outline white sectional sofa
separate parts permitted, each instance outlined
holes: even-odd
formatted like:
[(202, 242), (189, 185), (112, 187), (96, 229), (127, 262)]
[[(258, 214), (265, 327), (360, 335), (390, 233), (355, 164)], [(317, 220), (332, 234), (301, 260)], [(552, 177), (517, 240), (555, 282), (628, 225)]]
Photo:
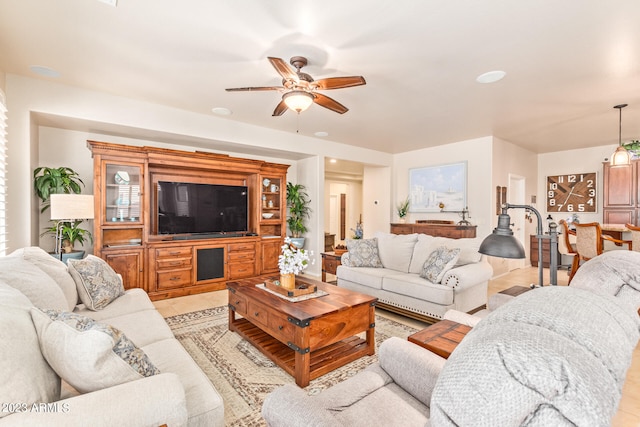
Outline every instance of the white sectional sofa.
[[(120, 295), (105, 305), (104, 293), (97, 292), (87, 305), (87, 288), (81, 288), (77, 283), (79, 268), (68, 267), (39, 248), (22, 248), (0, 260), (0, 357), (2, 364), (0, 371), (0, 426), (161, 426), (224, 426), (224, 408), (222, 398), (206, 376), (177, 340), (144, 291), (140, 289), (121, 290)], [(114, 330), (105, 325), (117, 328), (139, 349), (127, 348), (128, 341), (120, 335), (107, 335)], [(91, 279), (104, 280), (95, 273)], [(115, 355), (120, 348), (124, 357)], [(141, 369), (152, 368), (141, 375)], [(79, 292), (85, 303), (79, 301)]]
[[(337, 268), (337, 282), (338, 286), (377, 297), (379, 307), (424, 320), (441, 319), (446, 311), (452, 309), (467, 312), (483, 307), (487, 301), (487, 286), (493, 272), (491, 267), (482, 254), (478, 253), (477, 242), (472, 239), (452, 239), (421, 234), (398, 235), (379, 232), (371, 239), (347, 241), (348, 252), (342, 256), (342, 265)], [(445, 253), (459, 252), (453, 261), (445, 262), (437, 256), (436, 252)], [(431, 268), (425, 273), (427, 263)], [(420, 276), (428, 276), (430, 280)]]

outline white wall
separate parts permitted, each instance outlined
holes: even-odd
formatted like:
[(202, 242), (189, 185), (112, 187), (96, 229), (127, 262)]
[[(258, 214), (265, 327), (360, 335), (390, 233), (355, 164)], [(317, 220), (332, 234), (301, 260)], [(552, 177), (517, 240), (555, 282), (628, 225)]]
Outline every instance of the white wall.
[[(362, 208), (363, 238), (371, 238), (376, 231), (390, 232), (391, 180), (391, 167), (374, 167), (368, 165), (364, 167), (362, 193)], [(356, 227), (356, 222), (361, 218), (357, 214), (357, 220), (353, 224), (347, 224), (347, 239), (353, 236), (351, 229)]]
[[(407, 197), (409, 190), (409, 169), (441, 165), (467, 161), (467, 204), (470, 214), (469, 220), (473, 225), (477, 225), (477, 239), (479, 244), (492, 230), (491, 196), (492, 180), (492, 137), (484, 137), (435, 147), (398, 154), (394, 156), (393, 174), (394, 178), (393, 189), (391, 196), (393, 203), (389, 203), (389, 217), (397, 221), (396, 205)], [(460, 217), (454, 213), (409, 213), (409, 222), (414, 222), (418, 219), (441, 219), (459, 221)]]
[[(217, 141), (224, 145), (227, 152), (243, 153), (243, 157), (249, 157), (253, 150), (262, 159), (267, 151), (296, 154), (293, 158), (337, 156), (347, 159), (357, 159), (370, 164), (388, 166), (391, 162), (391, 155), (385, 153), (305, 136), (235, 122), (207, 114), (200, 114), (63, 85), (9, 74), (6, 78), (6, 90), (9, 113), (9, 126), (8, 145), (9, 161), (7, 174), (9, 182), (7, 219), (9, 234), (8, 252), (21, 247), (37, 244), (40, 232), (38, 202), (33, 193), (31, 172), (41, 163), (39, 150), (40, 144), (38, 124), (33, 116), (62, 117), (80, 126), (99, 127), (106, 123), (113, 129), (119, 129), (121, 135), (127, 135), (126, 130), (133, 132), (152, 132), (160, 137), (144, 141), (144, 145), (157, 145), (157, 141), (180, 141), (182, 136), (187, 139), (200, 141), (199, 149), (214, 147)], [(305, 164), (305, 174), (320, 176), (322, 171), (318, 161)], [(93, 139), (116, 142), (118, 133), (103, 133)], [(315, 209), (313, 215), (322, 215), (322, 209)], [(298, 172), (290, 172), (289, 176), (295, 176)], [(233, 146), (238, 149), (230, 150), (228, 146)], [(319, 226), (315, 230), (324, 233)], [(313, 220), (322, 221), (322, 216)]]
[[(597, 186), (597, 211), (594, 213), (577, 213), (581, 222), (603, 222), (603, 216), (602, 210), (603, 202), (603, 161), (608, 160), (617, 147), (616, 145), (606, 145), (587, 149), (575, 150), (571, 150), (542, 154), (539, 155), (537, 175), (538, 195), (539, 204), (542, 213), (543, 210), (547, 216), (546, 207), (546, 194), (547, 176), (577, 173), (585, 173), (596, 172)], [(556, 213), (549, 213), (556, 222), (561, 219), (565, 219), (571, 216), (569, 213)]]
[[(496, 186), (509, 187), (509, 175), (517, 175), (523, 177), (525, 181), (525, 205), (530, 205), (532, 195), (537, 195), (537, 166), (538, 158), (536, 154), (501, 139), (494, 138), (493, 146), (492, 175), (492, 183), (490, 213), (492, 229), (497, 226), (496, 201)], [(536, 233), (536, 219), (531, 223), (525, 220), (526, 211), (522, 209), (513, 209), (508, 212), (511, 217), (519, 216), (525, 227), (524, 233), (525, 241), (521, 242), (525, 249), (527, 256), (525, 264), (530, 265), (529, 256), (530, 247), (528, 236)], [(494, 276), (498, 276), (508, 272), (510, 265), (508, 260), (500, 258), (487, 257), (494, 270)], [(540, 210), (541, 206), (539, 196), (535, 208)]]

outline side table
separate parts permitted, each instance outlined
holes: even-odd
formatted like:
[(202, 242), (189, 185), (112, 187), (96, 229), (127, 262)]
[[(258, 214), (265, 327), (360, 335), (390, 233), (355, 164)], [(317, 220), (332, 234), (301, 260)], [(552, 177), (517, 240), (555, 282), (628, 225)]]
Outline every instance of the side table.
[(341, 255), (336, 255), (335, 252), (321, 252), (322, 262), (322, 274), (321, 276), (322, 282), (326, 282), (326, 274), (328, 273), (336, 276), (337, 267), (341, 265)]
[(472, 328), (462, 324), (448, 320), (442, 320), (420, 331), (413, 334), (408, 337), (409, 341), (422, 347), (446, 359), (447, 359), (456, 347)]

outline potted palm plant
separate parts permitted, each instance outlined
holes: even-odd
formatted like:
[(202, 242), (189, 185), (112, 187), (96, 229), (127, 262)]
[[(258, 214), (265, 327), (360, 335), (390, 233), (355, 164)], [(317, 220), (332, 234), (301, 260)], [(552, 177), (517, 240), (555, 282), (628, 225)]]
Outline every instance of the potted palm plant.
[(305, 239), (301, 235), (307, 231), (305, 222), (310, 216), (311, 210), (309, 206), (311, 201), (304, 185), (300, 184), (294, 184), (288, 181), (287, 186), (287, 192), (286, 196), (288, 213), (287, 220), (287, 224), (291, 233), (291, 239), (292, 243), (299, 248), (303, 248)]
[[(60, 167), (56, 168), (44, 167), (38, 167), (33, 171), (34, 189), (41, 202), (41, 213), (46, 211), (50, 206), (50, 198), (51, 194), (80, 194), (84, 183), (77, 172), (68, 167)], [(62, 239), (63, 260), (70, 258), (82, 258), (84, 255), (84, 250), (77, 251), (73, 250), (76, 243), (83, 245), (87, 239), (92, 243), (92, 236), (90, 231), (80, 227), (84, 220), (75, 220), (60, 223)], [(45, 229), (41, 236), (48, 235), (56, 236), (58, 224), (56, 221), (50, 221), (51, 225)]]

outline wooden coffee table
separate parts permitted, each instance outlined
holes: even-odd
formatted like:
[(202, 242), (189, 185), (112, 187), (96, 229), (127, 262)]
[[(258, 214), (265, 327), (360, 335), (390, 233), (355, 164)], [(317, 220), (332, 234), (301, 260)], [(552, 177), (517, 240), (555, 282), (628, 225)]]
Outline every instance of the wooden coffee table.
[[(298, 386), (305, 387), (314, 379), (363, 356), (375, 354), (375, 305), (377, 298), (311, 279), (297, 276), (297, 280), (326, 291), (328, 295), (297, 302), (291, 302), (256, 286), (268, 278), (278, 279), (272, 276), (261, 276), (248, 279), (226, 282), (229, 293), (229, 328), (251, 343), (276, 364), (294, 377)], [(366, 331), (365, 340), (356, 335)]]
[(409, 341), (421, 346), (446, 359), (450, 356), (453, 351), (471, 329), (469, 326), (448, 320), (442, 320), (408, 337)]

